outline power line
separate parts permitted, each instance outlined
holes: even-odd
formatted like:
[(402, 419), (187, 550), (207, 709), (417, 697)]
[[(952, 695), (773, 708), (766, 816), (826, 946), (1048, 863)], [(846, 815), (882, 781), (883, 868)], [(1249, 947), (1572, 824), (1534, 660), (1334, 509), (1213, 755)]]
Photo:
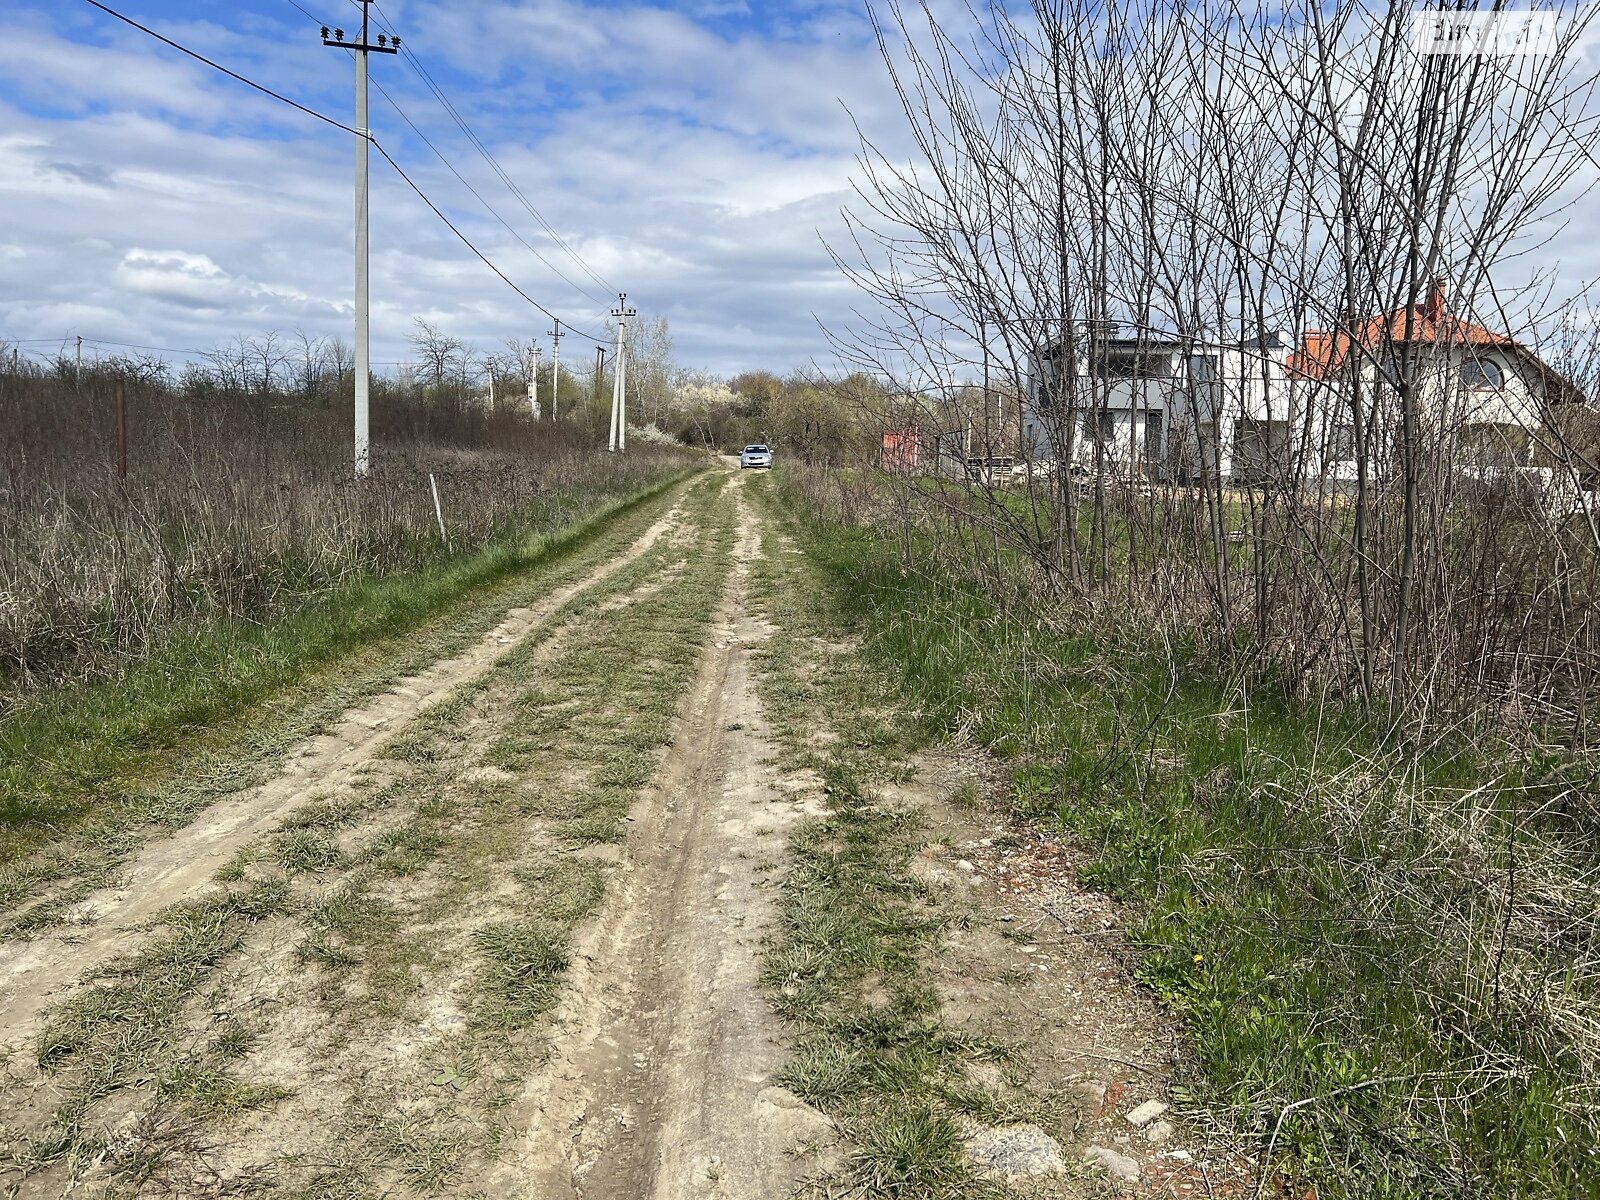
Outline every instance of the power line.
[[(479, 250), (409, 176), (374, 136), (370, 142), (421, 199), (458, 238), (499, 277), (536, 309), (553, 320), (557, 319), (555, 314), (537, 302), (508, 277), (486, 256)], [(604, 344), (602, 339), (584, 330), (569, 326), (569, 330), (577, 333), (596, 344)]]
[[(412, 189), (465, 246), (520, 296), (540, 312), (554, 320), (556, 315), (536, 301), (499, 269), (483, 252), (479, 250), (426, 194), (369, 131), (363, 135), (352, 127), (289, 98), (218, 63), (95, 0), (85, 0), (92, 6), (178, 51), (254, 89), (327, 124), (358, 137), (364, 136)], [(568, 328), (596, 344), (603, 344), (600, 338), (586, 331), (569, 325)]]
[(285, 1), (315, 23), (320, 25), (325, 23), (297, 2), (297, 0), (287, 0)]
[[(468, 123), (415, 53), (408, 46), (400, 52), (423, 81), (435, 98), (510, 191), (541, 227), (592, 280), (607, 291), (615, 291), (614, 285), (596, 272), (570, 245), (531, 203)], [(524, 240), (477, 191), (419, 129), (381, 86), (377, 85), (383, 95), (412, 129), (479, 200), (526, 247), (565, 282), (594, 302), (602, 305), (606, 302), (574, 281)], [(375, 0), (373, 6), (392, 30), (395, 23)], [(301, 11), (306, 12), (295, 0), (286, 1)], [(360, 8), (360, 0), (347, 0), (352, 6)]]
[[(461, 173), (449, 159), (426, 135), (379, 82), (372, 80), (379, 92), (401, 118), (462, 184), (513, 237), (563, 281), (583, 295), (599, 304), (604, 302), (568, 276), (523, 237)], [(408, 47), (400, 51), (418, 72), (438, 100), (500, 177), (552, 238), (592, 277), (604, 287), (611, 287), (586, 264), (532, 206), (467, 124)], [(443, 215), (407, 176), (407, 181), (466, 244), (497, 273), (502, 274)], [(317, 19), (295, 0), (285, 1), (315, 21)], [(394, 23), (377, 3), (373, 3), (379, 14), (392, 28)], [(554, 320), (559, 320), (518, 289), (519, 293)], [(598, 338), (578, 328), (579, 334), (599, 344)], [(347, 0), (354, 8), (362, 9), (361, 0)], [(401, 170), (391, 157), (379, 147), (397, 171)], [(368, 133), (372, 144), (377, 146), (377, 140)]]
[[(582, 286), (574, 281), (552, 263), (539, 251), (528, 242), (482, 195), (461, 173), (448, 158), (427, 136), (401, 107), (397, 101), (390, 95), (380, 82), (374, 79), (371, 82), (399, 116), (451, 172), (484, 207), (490, 213), (506, 228), (509, 233), (542, 263), (546, 266), (568, 285), (597, 303), (604, 303)], [(295, 0), (287, 0), (291, 5), (314, 21), (319, 20)], [(560, 320), (535, 303), (523, 293), (525, 299), (526, 298), (543, 312), (556, 320), (559, 326)], [(380, 151), (399, 170), (398, 165), (394, 164), (394, 160), (380, 147)], [(408, 183), (421, 194), (420, 189), (417, 189), (417, 185), (407, 178)], [(376, 138), (371, 136), (369, 131), (369, 140), (373, 145), (377, 145)], [(351, 4), (360, 7), (359, 0), (350, 0)], [(475, 253), (479, 252), (468, 241), (467, 244)], [(452, 225), (452, 229), (458, 236), (462, 236), (459, 231)], [(427, 197), (423, 196), (424, 200), (429, 203), (430, 207), (434, 207)], [(495, 269), (498, 275), (498, 270), (490, 263), (491, 269)], [(387, 18), (380, 8), (380, 14)], [(440, 213), (442, 220), (444, 214)], [(484, 262), (489, 262), (485, 257)], [(463, 236), (463, 242), (467, 241)], [(480, 252), (479, 257), (483, 257)]]
[(86, 0), (90, 5), (182, 53), (254, 89), (321, 121), (353, 135), (357, 135), (357, 131), (346, 124), (297, 102), (222, 65), (164, 36), (152, 29), (110, 8), (96, 0)]
[[(596, 272), (565, 240), (527, 198), (523, 191), (511, 178), (492, 153), (469, 125), (414, 51), (407, 48), (402, 50), (402, 55), (414, 69), (444, 109), (507, 187), (522, 205), (578, 266), (601, 287), (609, 291), (615, 291), (614, 285)], [(378, 2), (373, 5), (384, 20), (393, 24)], [(602, 303), (599, 298), (585, 292), (594, 301)]]
[(565, 283), (597, 303), (603, 303), (580, 284), (576, 283), (532, 245), (506, 220), (460, 172), (449, 159), (427, 136), (406, 113), (399, 104), (377, 80), (372, 80), (373, 84), (398, 115), (458, 180), (512, 236)]

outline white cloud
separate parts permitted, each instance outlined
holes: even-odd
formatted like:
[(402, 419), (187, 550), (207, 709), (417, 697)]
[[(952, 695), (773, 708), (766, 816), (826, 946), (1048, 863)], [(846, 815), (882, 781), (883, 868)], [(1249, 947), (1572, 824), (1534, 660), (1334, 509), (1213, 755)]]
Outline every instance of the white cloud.
[[(856, 139), (840, 100), (859, 113), (888, 113), (881, 66), (848, 5), (796, 4), (776, 36), (717, 33), (743, 5), (710, 0), (687, 12), (552, 0), (470, 6), (393, 0), (383, 6), (532, 204), (582, 259), (647, 312), (668, 314), (683, 359), (720, 370), (802, 365), (825, 349), (812, 312), (843, 318), (849, 301), (819, 239), (847, 197)], [(105, 20), (63, 20), (20, 6), (0, 21), (0, 36), (17, 51), (0, 64), (0, 237), (22, 253), (0, 259), (0, 337), (51, 338), (73, 334), (165, 346), (210, 346), (235, 334), (281, 329), (350, 336), (351, 149), (348, 138)], [(507, 336), (542, 336), (549, 324), (468, 253), (375, 155), (372, 204), (374, 333), (379, 360), (403, 359), (413, 319), (422, 314), (487, 350)], [(563, 282), (482, 209), (374, 93), (373, 126), (415, 179), (505, 272), (574, 327), (599, 330), (614, 299), (565, 254), (499, 181), (400, 59), (383, 59), (373, 74), (498, 211), (579, 288)], [(220, 21), (155, 22), (163, 31), (346, 121), (350, 66), (298, 22), (252, 38), (276, 6), (245, 5)]]
[(156, 251), (134, 248), (124, 255), (113, 275), (116, 284), (132, 293), (183, 306), (195, 308), (219, 308), (237, 303), (254, 289), (226, 274), (207, 255), (186, 253), (178, 250)]

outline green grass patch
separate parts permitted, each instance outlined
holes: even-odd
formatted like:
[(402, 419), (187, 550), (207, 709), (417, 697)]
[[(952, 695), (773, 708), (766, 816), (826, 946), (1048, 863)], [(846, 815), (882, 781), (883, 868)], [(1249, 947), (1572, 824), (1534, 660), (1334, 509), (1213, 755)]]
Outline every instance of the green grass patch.
[[(826, 607), (836, 628), (860, 635), (866, 653), (935, 732), (966, 729), (1012, 764), (1015, 808), (1047, 826), (1071, 831), (1092, 856), (1080, 879), (1133, 905), (1142, 915), (1130, 932), (1142, 956), (1138, 977), (1187, 1020), (1191, 1056), (1174, 1092), (1272, 1152), (1273, 1169), (1333, 1197), (1600, 1197), (1600, 1119), (1592, 1084), (1595, 1043), (1586, 1024), (1600, 1014), (1600, 812), (1593, 761), (1563, 752), (1510, 744), (1485, 731), (1456, 732), (1429, 746), (1383, 744), (1353, 708), (1289, 704), (1265, 686), (1243, 687), (1192, 646), (1169, 646), (1110, 621), (1037, 613), (940, 569), (918, 551), (910, 570), (894, 531), (824, 524), (790, 495), (777, 499), (827, 583)], [(805, 922), (820, 935), (790, 969), (800, 989), (791, 1005), (827, 1005), (828, 945), (868, 952), (839, 914), (819, 913)], [(872, 1072), (874, 1046), (816, 1049), (796, 1062), (796, 1085), (838, 1104), (844, 1079)], [(828, 894), (848, 878), (857, 832), (832, 816), (818, 862), (802, 843), (797, 871), (815, 876), (806, 892)], [(813, 700), (814, 682), (777, 679), (774, 692), (793, 705)]]

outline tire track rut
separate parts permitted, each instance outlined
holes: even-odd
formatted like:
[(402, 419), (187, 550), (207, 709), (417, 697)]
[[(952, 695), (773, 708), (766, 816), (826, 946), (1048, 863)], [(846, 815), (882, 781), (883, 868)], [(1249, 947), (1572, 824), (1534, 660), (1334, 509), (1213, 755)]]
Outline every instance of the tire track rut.
[(41, 1030), (46, 1009), (69, 994), (83, 977), (104, 962), (135, 947), (147, 922), (158, 912), (209, 887), (216, 872), (239, 848), (274, 828), (276, 822), (313, 793), (350, 784), (375, 758), (387, 743), (423, 713), (462, 686), (482, 676), (532, 634), (559, 617), (566, 606), (642, 556), (683, 519), (681, 499), (629, 547), (577, 581), (555, 591), (535, 606), (513, 609), (469, 649), (406, 678), (372, 700), (346, 712), (328, 732), (306, 740), (289, 753), (283, 769), (271, 779), (212, 804), (193, 823), (143, 848), (126, 866), (118, 886), (97, 890), (74, 908), (72, 919), (81, 923), (42, 934), (28, 942), (0, 943), (0, 1046), (21, 1047)]
[(735, 562), (698, 677), (683, 705), (680, 732), (651, 792), (637, 805), (627, 853), (601, 915), (578, 939), (553, 1040), (551, 1063), (530, 1085), (511, 1122), (525, 1130), (509, 1159), (488, 1182), (487, 1194), (497, 1200), (640, 1200), (647, 1197), (753, 1200), (790, 1195), (815, 1168), (796, 1151), (833, 1140), (831, 1123), (772, 1080), (783, 1056), (781, 1029), (759, 985), (759, 950), (775, 909), (764, 880), (782, 855), (787, 827), (817, 808), (804, 792), (783, 786), (752, 679), (751, 652), (768, 634), (746, 611), (747, 578), (760, 543), (752, 515), (736, 490), (740, 526)]

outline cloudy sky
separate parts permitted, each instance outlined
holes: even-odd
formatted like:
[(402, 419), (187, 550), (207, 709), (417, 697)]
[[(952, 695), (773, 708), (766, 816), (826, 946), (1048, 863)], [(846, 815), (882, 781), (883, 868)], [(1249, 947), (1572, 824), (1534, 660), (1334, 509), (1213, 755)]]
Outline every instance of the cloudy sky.
[[(619, 288), (645, 313), (668, 316), (682, 363), (726, 373), (759, 366), (783, 371), (827, 356), (818, 322), (847, 323), (853, 294), (830, 261), (822, 239), (838, 232), (858, 145), (851, 114), (869, 130), (893, 131), (896, 113), (861, 5), (851, 0), (663, 0), (638, 5), (555, 0), (458, 3), (382, 0), (377, 28), (399, 34), (414, 57), (373, 57), (373, 129), (395, 158), (481, 249), (531, 296), (575, 328), (598, 332)], [(78, 0), (6, 0), (0, 21), (0, 337), (45, 355), (73, 337), (183, 350), (268, 331), (351, 336), (352, 138), (175, 53)], [(377, 155), (373, 155), (373, 358), (396, 363), (418, 316), (491, 351), (507, 336), (544, 338), (550, 323), (477, 261)], [(321, 45), (318, 23), (358, 28), (356, 0), (108, 0), (110, 6), (235, 70), (346, 123), (353, 122), (352, 57)], [(425, 71), (520, 192), (513, 192), (426, 83)], [(564, 356), (592, 357), (592, 344), (575, 335), (563, 344)]]

